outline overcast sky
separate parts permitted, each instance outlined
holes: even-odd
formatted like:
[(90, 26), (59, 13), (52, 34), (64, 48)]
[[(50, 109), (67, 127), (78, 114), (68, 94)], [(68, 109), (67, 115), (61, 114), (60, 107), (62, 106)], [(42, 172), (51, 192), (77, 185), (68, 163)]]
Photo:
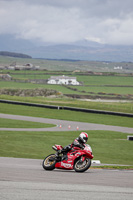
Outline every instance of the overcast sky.
[(16, 36), (14, 37), (30, 40), (34, 40), (43, 42), (66, 43), (73, 42), (85, 39), (98, 42), (100, 43), (115, 44), (133, 45), (133, 0), (68, 0), (0, 0), (0, 34), (12, 34)]

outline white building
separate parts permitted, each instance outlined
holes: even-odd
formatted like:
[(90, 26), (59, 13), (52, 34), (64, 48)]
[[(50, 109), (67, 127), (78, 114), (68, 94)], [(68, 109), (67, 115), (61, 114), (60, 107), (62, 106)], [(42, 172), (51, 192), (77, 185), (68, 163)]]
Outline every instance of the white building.
[(120, 70), (118, 69), (122, 70), (124, 68), (121, 66), (117, 66), (113, 68), (117, 70), (117, 69)]
[(76, 77), (70, 77), (66, 76), (62, 75), (64, 76), (52, 76), (49, 78), (47, 83), (50, 84), (57, 84), (72, 85), (80, 85), (80, 84), (76, 79)]

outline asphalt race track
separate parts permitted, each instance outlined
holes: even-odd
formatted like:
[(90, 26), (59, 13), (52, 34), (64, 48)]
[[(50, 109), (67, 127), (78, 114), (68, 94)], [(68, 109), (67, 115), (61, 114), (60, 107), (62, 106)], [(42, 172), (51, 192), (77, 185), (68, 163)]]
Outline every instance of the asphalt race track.
[(83, 173), (76, 173), (75, 171), (59, 170), (47, 171), (43, 170), (42, 165), (42, 160), (25, 159), (9, 158), (0, 158), (0, 200), (60, 200), (64, 199), (67, 200), (71, 199), (72, 200), (82, 199), (101, 200), (133, 200), (133, 170), (110, 170), (94, 169), (90, 169)]
[[(29, 159), (11, 158), (4, 158), (0, 157), (0, 200), (65, 200), (89, 199), (94, 200), (133, 200), (133, 170), (124, 170), (90, 169), (83, 173), (76, 173), (75, 171), (59, 170), (47, 171), (43, 170), (42, 165), (42, 160)], [(72, 122), (63, 120), (59, 120), (42, 118), (31, 117), (12, 115), (0, 114), (1, 118), (24, 120), (37, 122), (48, 123), (56, 124), (56, 127), (48, 128), (25, 129), (11, 128), (0, 128), (0, 130), (23, 131), (62, 131), (77, 130), (77, 126), (79, 130), (109, 130), (121, 132), (126, 133), (133, 133), (133, 128), (103, 125), (97, 124), (76, 122)]]
[(4, 114), (0, 114), (0, 118), (5, 118), (10, 119), (21, 120), (37, 122), (45, 123), (56, 124), (56, 127), (48, 128), (22, 128), (0, 128), (0, 130), (21, 131), (76, 131), (77, 129), (80, 130), (103, 130), (116, 131), (126, 133), (133, 133), (133, 128), (123, 127), (115, 126), (103, 125), (99, 124), (87, 123), (71, 121), (61, 120), (51, 119), (43, 118), (31, 117), (15, 115)]

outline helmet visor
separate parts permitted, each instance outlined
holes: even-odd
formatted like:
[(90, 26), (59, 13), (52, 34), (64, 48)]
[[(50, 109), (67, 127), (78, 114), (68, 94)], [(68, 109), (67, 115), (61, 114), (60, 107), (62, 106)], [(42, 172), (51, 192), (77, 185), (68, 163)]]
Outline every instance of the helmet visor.
[(88, 138), (87, 137), (83, 137), (84, 142), (87, 142)]

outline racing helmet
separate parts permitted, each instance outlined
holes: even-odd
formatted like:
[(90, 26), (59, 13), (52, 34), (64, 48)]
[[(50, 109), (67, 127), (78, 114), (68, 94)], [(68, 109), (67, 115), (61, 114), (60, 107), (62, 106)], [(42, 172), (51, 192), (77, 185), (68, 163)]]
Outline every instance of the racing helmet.
[(84, 143), (86, 143), (88, 139), (88, 134), (85, 132), (81, 132), (79, 136), (79, 139)]

